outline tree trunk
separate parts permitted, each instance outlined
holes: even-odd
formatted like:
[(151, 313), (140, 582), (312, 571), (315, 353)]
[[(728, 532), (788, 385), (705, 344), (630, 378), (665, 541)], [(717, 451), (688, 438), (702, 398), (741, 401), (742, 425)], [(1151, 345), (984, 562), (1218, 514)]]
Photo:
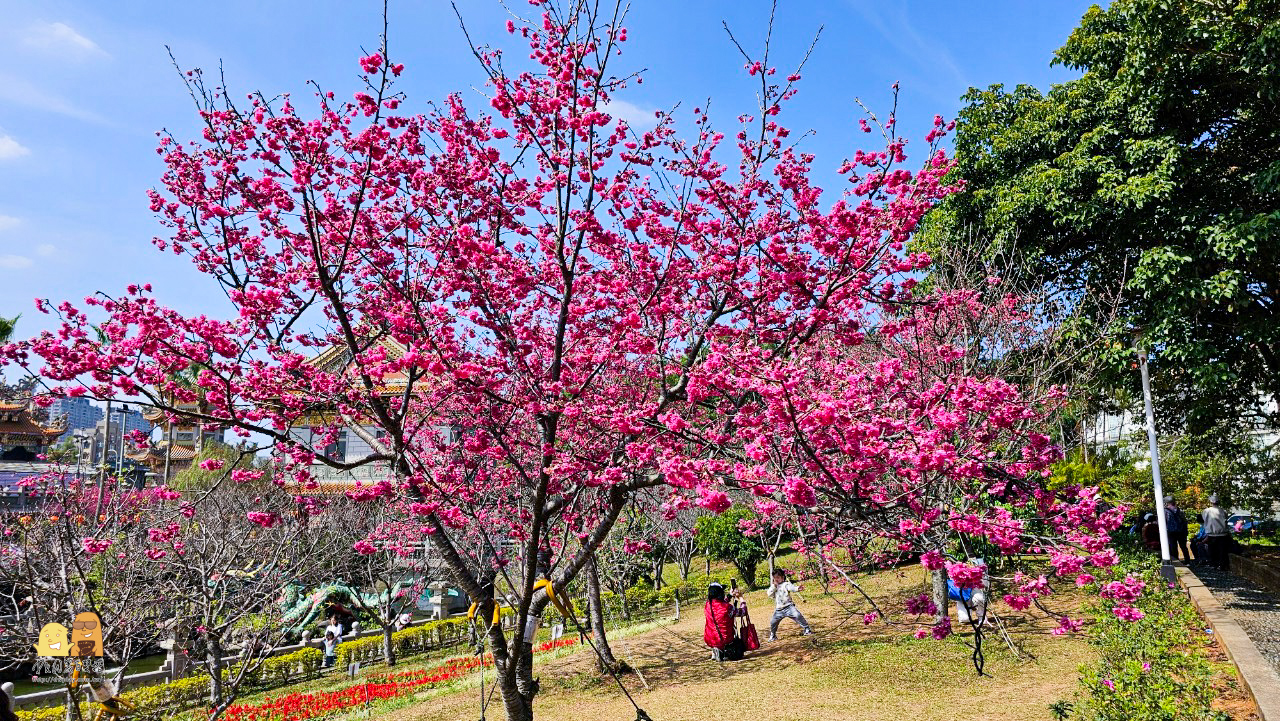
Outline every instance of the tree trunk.
[(594, 560), (591, 560), (586, 570), (590, 624), (599, 656), (597, 660), (600, 673), (607, 671), (606, 665), (616, 668), (618, 664), (613, 654), (607, 638), (604, 617), (601, 600), (601, 591), (598, 571)]
[(678, 562), (678, 565), (682, 581), (688, 581), (692, 562), (692, 554), (681, 557)]
[(705, 565), (705, 573), (709, 578), (711, 571), (711, 559), (709, 554), (704, 557)]
[(935, 620), (940, 622), (949, 616), (948, 608), (949, 602), (947, 584), (947, 573), (945, 568), (936, 570), (931, 572), (931, 576), (932, 586), (931, 591), (932, 599), (937, 609)]
[(396, 662), (392, 637), (394, 625), (388, 624), (383, 627), (383, 654), (385, 663), (389, 666), (394, 666)]
[(206, 641), (206, 661), (210, 677), (210, 704), (215, 709), (221, 708), (224, 693), (223, 688), (223, 680), (221, 675), (222, 665), (222, 655), (220, 645), (211, 635)]
[(653, 589), (656, 591), (661, 591), (663, 584), (663, 575), (664, 559), (655, 559), (654, 574), (654, 580)]
[(621, 605), (621, 612), (624, 620), (631, 621), (631, 614), (629, 606), (629, 600), (628, 600), (625, 588), (620, 588), (618, 594)]
[(533, 678), (532, 657), (532, 645), (524, 642), (518, 632), (512, 646), (519, 645), (519, 655), (515, 658), (508, 657), (507, 662), (511, 666), (499, 672), (498, 681), (508, 721), (534, 721), (533, 700), (538, 691), (538, 682)]

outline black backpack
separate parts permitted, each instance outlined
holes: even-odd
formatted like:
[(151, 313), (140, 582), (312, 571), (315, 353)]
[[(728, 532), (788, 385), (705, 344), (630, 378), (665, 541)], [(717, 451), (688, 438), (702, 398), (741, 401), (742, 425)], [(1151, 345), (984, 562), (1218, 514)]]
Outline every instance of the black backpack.
[(1185, 515), (1181, 509), (1176, 508), (1169, 511), (1166, 520), (1169, 533), (1173, 534), (1184, 533), (1188, 530), (1188, 527)]

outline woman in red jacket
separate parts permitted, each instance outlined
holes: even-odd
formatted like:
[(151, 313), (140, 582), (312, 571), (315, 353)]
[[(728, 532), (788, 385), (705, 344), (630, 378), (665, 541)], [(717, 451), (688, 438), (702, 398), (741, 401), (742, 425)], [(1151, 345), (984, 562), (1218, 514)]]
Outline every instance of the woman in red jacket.
[(747, 610), (745, 603), (731, 604), (726, 601), (724, 587), (718, 583), (711, 583), (708, 590), (708, 599), (704, 609), (705, 618), (704, 641), (712, 650), (712, 659), (717, 660), (736, 660), (741, 659), (745, 649), (743, 641), (736, 636), (734, 618), (746, 616)]

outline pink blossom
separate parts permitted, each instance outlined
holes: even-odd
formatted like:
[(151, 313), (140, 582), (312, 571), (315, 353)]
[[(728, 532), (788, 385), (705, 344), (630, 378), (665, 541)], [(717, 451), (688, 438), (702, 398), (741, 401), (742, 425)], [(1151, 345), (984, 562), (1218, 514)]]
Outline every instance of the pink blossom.
[(109, 539), (98, 539), (87, 537), (82, 539), (81, 543), (85, 552), (90, 555), (94, 555), (106, 551), (114, 542)]
[(732, 504), (727, 494), (723, 492), (703, 488), (699, 490), (699, 497), (696, 502), (698, 506), (710, 511), (717, 513), (727, 510)]
[(283, 519), (276, 512), (250, 511), (245, 514), (248, 520), (264, 528), (270, 529), (281, 523)]
[(1066, 616), (1062, 616), (1059, 621), (1059, 626), (1051, 631), (1052, 635), (1063, 635), (1069, 633), (1075, 633), (1081, 630), (1086, 623), (1082, 620), (1073, 620)]
[(942, 553), (935, 549), (931, 549), (921, 555), (921, 562), (925, 569), (932, 571), (941, 570), (945, 564), (945, 558)]
[(376, 52), (360, 59), (360, 63), (362, 70), (367, 73), (376, 73), (382, 65), (383, 61), (383, 56)]
[(927, 594), (922, 594), (909, 598), (906, 603), (906, 609), (908, 613), (916, 615), (930, 615), (935, 614), (939, 611), (937, 607)]
[(1146, 615), (1141, 610), (1131, 606), (1117, 606), (1112, 609), (1113, 614), (1119, 619), (1132, 622), (1142, 619)]
[(200, 468), (207, 471), (217, 471), (223, 469), (226, 465), (224, 460), (213, 458), (203, 459), (199, 464)]

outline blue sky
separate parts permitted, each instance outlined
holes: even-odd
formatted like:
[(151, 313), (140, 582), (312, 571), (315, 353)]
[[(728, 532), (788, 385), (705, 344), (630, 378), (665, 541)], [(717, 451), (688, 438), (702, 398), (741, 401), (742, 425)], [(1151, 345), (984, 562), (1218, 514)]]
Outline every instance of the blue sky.
[[(161, 173), (154, 132), (165, 127), (184, 139), (197, 132), (191, 102), (169, 61), (166, 44), (184, 67), (223, 68), (235, 91), (293, 92), (305, 109), (308, 79), (348, 97), (355, 89), (361, 48), (376, 48), (381, 27), (381, 1), (146, 0), (0, 0), (0, 310), (0, 315), (24, 314), (16, 335), (25, 337), (51, 324), (33, 309), (33, 297), (77, 300), (100, 289), (115, 294), (131, 282), (151, 282), (162, 300), (185, 312), (225, 313), (222, 295), (182, 260), (156, 251), (149, 241), (159, 231), (144, 195)], [(797, 96), (782, 120), (794, 130), (814, 130), (805, 144), (828, 170), (870, 138), (856, 131), (859, 96), (876, 111), (887, 112), (892, 82), (901, 83), (900, 130), (919, 142), (936, 112), (951, 118), (960, 107), (959, 97), (969, 86), (1028, 83), (1041, 87), (1071, 77), (1069, 71), (1049, 68), (1049, 60), (1091, 3), (1080, 0), (984, 0), (980, 2), (830, 0), (780, 1), (773, 45), (776, 64), (785, 72), (801, 57), (819, 26), (826, 26)], [(753, 108), (753, 87), (720, 24), (725, 20), (748, 49), (760, 47), (769, 11), (768, 0), (632, 0), (627, 49), (618, 68), (645, 69), (645, 82), (620, 97), (636, 115), (683, 101), (686, 112), (711, 97), (718, 128), (731, 129), (733, 116)], [(459, 90), (478, 108), (481, 77), (447, 1), (391, 0), (391, 56), (407, 66), (402, 86), (413, 108)], [(505, 10), (491, 0), (457, 0), (474, 39), (504, 41)], [(529, 6), (511, 0), (518, 12)]]

